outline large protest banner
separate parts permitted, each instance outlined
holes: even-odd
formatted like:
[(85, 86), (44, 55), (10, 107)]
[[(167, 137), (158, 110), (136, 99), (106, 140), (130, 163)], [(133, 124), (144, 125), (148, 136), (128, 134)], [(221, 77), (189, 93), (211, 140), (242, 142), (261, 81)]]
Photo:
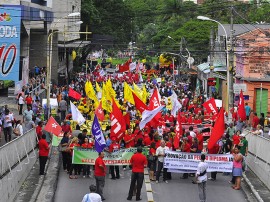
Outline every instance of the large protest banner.
[[(164, 167), (169, 169), (168, 170), (171, 172), (176, 172), (181, 173), (189, 171), (191, 171), (195, 172), (200, 161), (200, 158), (201, 154), (197, 153), (188, 153), (172, 151), (167, 150), (165, 152)], [(209, 163), (208, 164), (208, 167), (207, 172), (232, 172), (233, 164), (233, 156), (230, 154), (208, 154), (207, 153), (205, 162)]]
[[(137, 150), (137, 148), (130, 148), (126, 149), (120, 149), (119, 151), (111, 153), (107, 152), (105, 152), (104, 161), (106, 165), (128, 165), (130, 164), (130, 160), (132, 156)], [(77, 164), (81, 164), (94, 165), (95, 163), (96, 158), (98, 157), (98, 153), (93, 149), (87, 149), (79, 147), (74, 147), (72, 161), (72, 163)], [(143, 153), (144, 155), (148, 155), (148, 148), (143, 148)]]

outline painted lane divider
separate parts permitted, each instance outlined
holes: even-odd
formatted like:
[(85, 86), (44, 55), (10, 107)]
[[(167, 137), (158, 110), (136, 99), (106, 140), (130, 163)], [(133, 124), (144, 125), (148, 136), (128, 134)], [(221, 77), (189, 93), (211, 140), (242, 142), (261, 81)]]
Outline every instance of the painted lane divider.
[(147, 193), (147, 201), (150, 202), (154, 202), (153, 193), (153, 192), (150, 181), (149, 176), (148, 170), (146, 167), (144, 170), (144, 180)]

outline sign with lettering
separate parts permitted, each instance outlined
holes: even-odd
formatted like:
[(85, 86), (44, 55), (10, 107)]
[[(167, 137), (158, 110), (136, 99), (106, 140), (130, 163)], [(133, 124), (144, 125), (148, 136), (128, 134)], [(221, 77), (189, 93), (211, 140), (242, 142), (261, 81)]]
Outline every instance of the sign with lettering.
[[(164, 166), (164, 167), (173, 172), (186, 172), (187, 170), (190, 172), (196, 172), (198, 165), (200, 161), (201, 154), (199, 153), (187, 153), (175, 151), (171, 151), (167, 150), (165, 151)], [(207, 154), (206, 157), (205, 162), (207, 162), (208, 166), (207, 172), (232, 172), (233, 164), (233, 156), (230, 154)]]
[(5, 6), (0, 8), (0, 80), (12, 80), (16, 82), (19, 80), (19, 76), (20, 54), (20, 40), (21, 18), (21, 6)]
[[(112, 153), (107, 152), (105, 151), (104, 161), (106, 165), (130, 165), (130, 160), (133, 154), (137, 152), (137, 148), (129, 148), (125, 149), (121, 149)], [(93, 149), (87, 149), (79, 147), (74, 147), (72, 158), (72, 163), (77, 164), (94, 165), (95, 161), (98, 156), (98, 152), (97, 152)], [(149, 148), (143, 148), (143, 152), (142, 153), (146, 156), (147, 156), (149, 152)]]
[(248, 91), (247, 90), (247, 85), (245, 84), (233, 84), (233, 89), (235, 94), (240, 94), (241, 90), (244, 92)]
[(207, 83), (208, 86), (215, 86), (216, 84), (216, 78), (208, 78)]

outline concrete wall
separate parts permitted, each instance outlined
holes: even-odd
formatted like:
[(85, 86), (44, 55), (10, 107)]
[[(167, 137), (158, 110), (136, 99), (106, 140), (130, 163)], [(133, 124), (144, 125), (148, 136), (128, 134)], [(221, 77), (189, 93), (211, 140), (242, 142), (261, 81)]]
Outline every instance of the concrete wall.
[(22, 184), (28, 175), (33, 166), (37, 159), (38, 155), (37, 151), (33, 149), (36, 143), (36, 134), (34, 129), (29, 131), (25, 134), (0, 148), (0, 194), (1, 198), (0, 201), (10, 202), (14, 199), (20, 188)]
[(29, 65), (29, 69), (33, 69), (35, 65), (38, 65), (40, 67), (47, 66), (47, 35), (43, 33), (39, 33), (31, 31), (30, 38), (30, 54)]
[(249, 145), (248, 147), (249, 153), (247, 157), (247, 164), (249, 168), (253, 171), (266, 186), (270, 189), (270, 157), (269, 152), (270, 144), (270, 140), (263, 137), (257, 136), (250, 134), (248, 134), (246, 138), (247, 138)]
[[(54, 12), (54, 20), (51, 26), (58, 30), (62, 31), (73, 32), (78, 32), (80, 28), (80, 26), (74, 26), (74, 23), (80, 20), (80, 16), (74, 17), (64, 18), (71, 13), (77, 12), (81, 12), (81, 0), (54, 0), (53, 2), (53, 6), (52, 8)], [(67, 34), (65, 40), (67, 41), (74, 40), (79, 38), (79, 34)], [(58, 40), (60, 41), (64, 41), (64, 38), (62, 34), (59, 34), (59, 36)]]

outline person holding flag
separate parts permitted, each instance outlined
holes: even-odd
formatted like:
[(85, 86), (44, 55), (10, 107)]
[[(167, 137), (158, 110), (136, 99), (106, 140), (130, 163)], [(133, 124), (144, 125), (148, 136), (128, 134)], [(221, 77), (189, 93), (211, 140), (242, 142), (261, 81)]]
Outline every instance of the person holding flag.
[(103, 195), (103, 189), (105, 185), (106, 167), (106, 166), (103, 160), (104, 156), (104, 152), (103, 151), (106, 146), (106, 142), (104, 136), (102, 132), (102, 130), (98, 121), (97, 114), (96, 116), (95, 114), (94, 119), (92, 126), (92, 133), (94, 137), (95, 141), (95, 150), (99, 153), (99, 157), (96, 159), (95, 164), (95, 173), (94, 173), (96, 181), (97, 193), (101, 196), (102, 200), (106, 200), (105, 199)]

